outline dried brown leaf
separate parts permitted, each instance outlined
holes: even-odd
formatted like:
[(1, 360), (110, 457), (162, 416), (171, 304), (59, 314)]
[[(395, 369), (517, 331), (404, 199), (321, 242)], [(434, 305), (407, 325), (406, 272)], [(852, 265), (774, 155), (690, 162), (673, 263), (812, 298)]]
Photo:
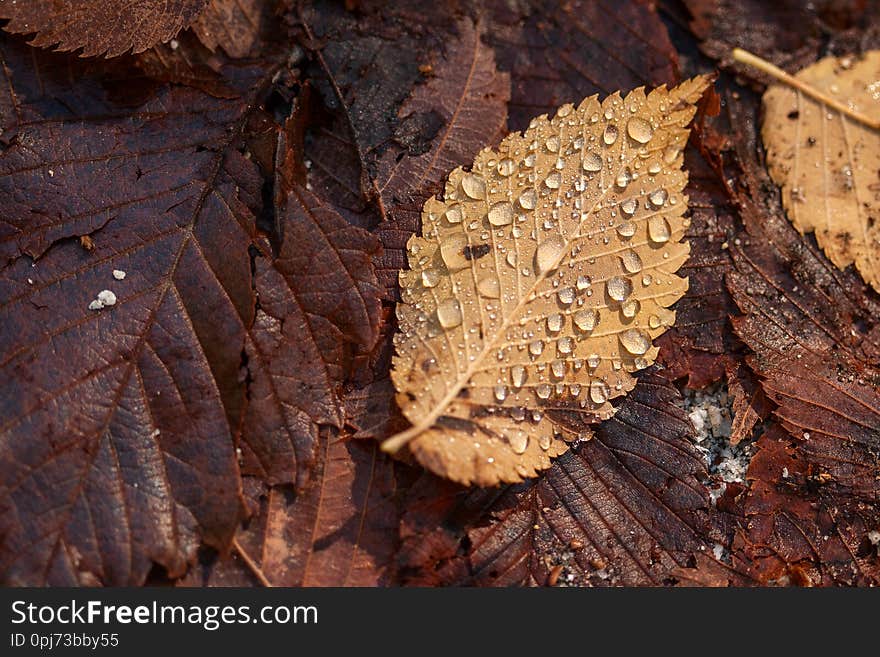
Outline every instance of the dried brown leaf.
[[(842, 268), (854, 263), (864, 279), (876, 289), (880, 289), (880, 144), (880, 132), (798, 89), (781, 83), (769, 88), (763, 96), (764, 120), (761, 134), (767, 153), (767, 162), (772, 178), (783, 188), (783, 201), (788, 217), (800, 232), (815, 232), (817, 241), (832, 262)], [(859, 58), (826, 58), (798, 72), (794, 77), (826, 96), (880, 122), (877, 81), (880, 76), (880, 51), (871, 51)]]
[(259, 493), (257, 512), (237, 534), (234, 552), (190, 573), (185, 581), (186, 585), (358, 586), (387, 585), (393, 578), (399, 516), (395, 497), (397, 486), (396, 465), (371, 442), (346, 440), (326, 430), (321, 436), (314, 473), (307, 485), (298, 492), (279, 486)]
[(260, 32), (263, 25), (269, 18), (267, 5), (273, 4), (264, 0), (211, 0), (192, 25), (193, 30), (205, 46), (213, 51), (219, 47), (232, 57), (244, 57), (252, 54), (260, 42)]
[(672, 403), (680, 396), (667, 380), (649, 371), (622, 404), (618, 414), (595, 428), (595, 437), (560, 457), (539, 480), (502, 489), (473, 489), (466, 491), (433, 477), (423, 479), (407, 494), (401, 529), (401, 575), (404, 582), (421, 585), (545, 585), (553, 568), (564, 566), (556, 583), (570, 585), (658, 585), (668, 582), (673, 571), (689, 564), (695, 554), (709, 553), (710, 503), (703, 482), (708, 476), (705, 463), (693, 444), (693, 428), (683, 410)]
[[(4, 415), (0, 430), (0, 578), (8, 584), (140, 584), (156, 562), (172, 577), (181, 576), (201, 542), (226, 550), (243, 515), (240, 472), (258, 474), (270, 482), (306, 482), (316, 452), (317, 424), (342, 425), (338, 392), (356, 344), (368, 350), (377, 336), (378, 290), (370, 263), (378, 244), (365, 231), (351, 226), (306, 191), (293, 189), (275, 209), (289, 237), (277, 256), (257, 228), (264, 182), (242, 136), (278, 71), (271, 66), (227, 69), (226, 82), (236, 87), (236, 99), (223, 99), (177, 85), (158, 87), (139, 105), (116, 103), (110, 65), (34, 50), (5, 35), (0, 42), (0, 58), (12, 84), (0, 91), (0, 237), (0, 397)], [(114, 292), (115, 304), (93, 311), (90, 304), (103, 289)], [(82, 247), (81, 235), (89, 235), (90, 251)], [(81, 82), (71, 87), (71, 71)]]
[(15, 34), (37, 34), (30, 43), (35, 46), (52, 47), (62, 51), (82, 50), (82, 56), (118, 56), (128, 51), (141, 52), (157, 44), (169, 40), (195, 20), (211, 0), (142, 0), (138, 2), (127, 0), (36, 0), (24, 1), (2, 0), (0, 4), (0, 19), (9, 19), (4, 29)]
[(443, 201), (428, 199), (422, 214), (422, 235), (409, 239), (409, 270), (401, 273), (403, 303), (397, 306), (401, 330), (392, 375), (401, 409), (414, 426), (385, 442), (387, 450), (406, 446), (431, 470), (460, 482), (488, 485), (535, 475), (568, 447), (557, 425), (543, 411), (564, 409), (583, 413), (598, 421), (614, 413), (610, 400), (625, 394), (636, 384), (629, 373), (647, 367), (657, 355), (651, 341), (675, 321), (669, 308), (686, 290), (686, 281), (674, 275), (690, 251), (681, 241), (686, 223), (682, 155), (695, 105), (710, 82), (700, 76), (674, 88), (609, 96), (601, 104), (595, 96), (584, 100), (579, 107), (563, 106), (552, 120), (539, 116), (526, 133), (509, 135), (496, 150), (482, 150), (469, 173), (459, 168), (450, 173)]

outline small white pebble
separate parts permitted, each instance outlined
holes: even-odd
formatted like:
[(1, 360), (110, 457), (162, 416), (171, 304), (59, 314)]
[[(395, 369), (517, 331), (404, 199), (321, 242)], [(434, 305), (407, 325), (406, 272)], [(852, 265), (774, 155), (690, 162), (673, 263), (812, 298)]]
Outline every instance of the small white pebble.
[(27, 281), (29, 285), (33, 285), (34, 283), (33, 279), (29, 278), (28, 277)]
[(126, 275), (126, 272), (122, 270), (115, 269), (112, 273), (113, 277), (117, 280), (121, 280), (125, 279)]
[(50, 177), (54, 177), (55, 173), (54, 170), (50, 169), (48, 169), (48, 173)]
[(782, 471), (782, 477), (785, 479), (789, 478), (789, 471), (787, 467), (784, 467)]
[(170, 46), (172, 50), (174, 50), (178, 49), (179, 45), (179, 44), (178, 40), (174, 39), (172, 39), (169, 43)]
[(97, 301), (103, 304), (103, 306), (112, 306), (116, 304), (117, 300), (116, 294), (109, 290), (102, 290), (97, 296)]

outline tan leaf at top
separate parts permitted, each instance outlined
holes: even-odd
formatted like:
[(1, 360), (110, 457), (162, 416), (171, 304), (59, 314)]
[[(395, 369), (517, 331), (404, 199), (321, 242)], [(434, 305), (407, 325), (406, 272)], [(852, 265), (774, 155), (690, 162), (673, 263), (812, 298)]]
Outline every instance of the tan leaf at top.
[[(761, 131), (771, 177), (783, 188), (783, 200), (789, 219), (801, 233), (814, 231), (818, 243), (832, 262), (841, 269), (853, 263), (867, 283), (880, 291), (880, 132), (854, 117), (792, 86), (779, 84), (769, 87), (763, 98), (765, 116)], [(837, 101), (874, 122), (880, 121), (880, 51), (870, 51), (862, 59), (828, 57), (798, 72), (794, 77), (833, 101)]]
[(710, 82), (699, 76), (668, 91), (664, 86), (646, 95), (641, 87), (623, 98), (617, 92), (601, 102), (593, 95), (576, 107), (564, 104), (553, 118), (537, 117), (524, 134), (512, 133), (496, 149), (481, 150), (469, 172), (457, 167), (448, 177), (443, 202), (432, 197), (423, 205), (422, 234), (408, 241), (409, 270), (400, 273), (402, 298), (392, 375), (401, 409), (413, 426), (383, 443), (390, 452), (406, 445), (422, 464), (441, 475), (466, 484), (490, 485), (520, 480), (550, 466), (550, 458), (563, 453), (578, 435), (551, 420), (556, 412), (575, 411), (594, 421), (613, 415), (612, 399), (626, 394), (636, 383), (631, 373), (652, 364), (657, 352), (651, 341), (675, 321), (669, 307), (686, 292), (687, 280), (674, 274), (688, 257), (689, 245), (681, 240), (687, 225), (682, 156), (696, 102)]

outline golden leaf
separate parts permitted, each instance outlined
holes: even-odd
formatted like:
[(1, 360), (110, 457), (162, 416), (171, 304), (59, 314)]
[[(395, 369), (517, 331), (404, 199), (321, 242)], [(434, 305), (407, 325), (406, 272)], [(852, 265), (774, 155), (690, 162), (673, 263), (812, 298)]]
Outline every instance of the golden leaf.
[(685, 293), (688, 281), (674, 274), (688, 257), (690, 245), (682, 240), (687, 224), (683, 152), (696, 102), (710, 82), (703, 75), (671, 89), (635, 90), (624, 98), (617, 92), (601, 102), (594, 95), (577, 106), (563, 105), (551, 120), (543, 115), (533, 120), (527, 132), (508, 135), (497, 148), (480, 151), (469, 171), (457, 167), (448, 177), (443, 202), (431, 197), (422, 208), (422, 235), (408, 241), (409, 270), (400, 272), (402, 299), (392, 376), (401, 410), (413, 426), (384, 442), (387, 452), (406, 446), (420, 462), (435, 473), (466, 484), (492, 485), (536, 475), (579, 436), (552, 419), (554, 412), (574, 411), (595, 422), (613, 415), (612, 399), (626, 394), (636, 383), (631, 373), (651, 365), (658, 351), (651, 342), (675, 321), (669, 307)]
[(813, 231), (820, 247), (837, 267), (843, 268), (853, 263), (867, 283), (880, 292), (880, 106), (880, 51), (870, 51), (862, 59), (828, 57), (798, 72), (793, 78), (797, 82), (773, 85), (763, 94), (764, 116), (762, 135), (771, 177), (783, 189), (783, 203), (790, 220), (801, 233)]

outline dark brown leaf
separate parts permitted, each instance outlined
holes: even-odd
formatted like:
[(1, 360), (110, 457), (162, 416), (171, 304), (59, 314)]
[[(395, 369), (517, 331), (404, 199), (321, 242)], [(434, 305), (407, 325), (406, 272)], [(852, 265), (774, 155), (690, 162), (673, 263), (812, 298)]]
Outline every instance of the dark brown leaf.
[(510, 73), (512, 81), (509, 124), (512, 130), (525, 130), (532, 117), (553, 111), (558, 106), (595, 94), (603, 97), (617, 90), (673, 84), (677, 81), (677, 55), (653, 3), (645, 1), (625, 2), (582, 0), (561, 3), (550, 0), (534, 2), (507, 2), (503, 0), (490, 0), (485, 3), (489, 21), (487, 41), (495, 51), (499, 68)]
[(272, 18), (271, 13), (273, 2), (265, 0), (211, 0), (192, 25), (193, 30), (205, 46), (213, 51), (219, 47), (232, 57), (245, 57), (254, 54), (259, 48), (261, 32)]
[(738, 154), (745, 172), (739, 200), (746, 229), (732, 249), (736, 271), (728, 277), (731, 292), (744, 315), (733, 320), (736, 332), (756, 354), (747, 361), (760, 378), (763, 391), (776, 407), (772, 414), (780, 427), (761, 439), (749, 470), (750, 488), (742, 506), (746, 522), (738, 548), (763, 582), (784, 577), (793, 583), (854, 584), (876, 583), (879, 574), (876, 556), (869, 555), (867, 532), (880, 523), (880, 479), (876, 478), (880, 462), (880, 372), (877, 367), (880, 346), (880, 305), (875, 294), (851, 268), (841, 272), (822, 255), (812, 237), (801, 237), (784, 216), (776, 188), (767, 182), (766, 171), (754, 164), (755, 142), (754, 119), (741, 111)]
[[(277, 210), (291, 239), (277, 259), (255, 227), (263, 190), (258, 166), (243, 156), (242, 132), (278, 69), (236, 68), (225, 76), (238, 87), (241, 100), (219, 99), (184, 87), (163, 87), (135, 108), (115, 103), (101, 68), (71, 88), (68, 57), (34, 52), (5, 38), (0, 46), (0, 57), (15, 83), (0, 95), (3, 147), (0, 156), (2, 326), (0, 340), (3, 422), (0, 426), (0, 461), (3, 473), (0, 572), (5, 583), (139, 584), (156, 561), (173, 577), (181, 575), (200, 542), (226, 549), (242, 516), (236, 444), (240, 435), (244, 470), (274, 481), (304, 482), (314, 456), (316, 424), (342, 424), (336, 393), (354, 345), (373, 346), (378, 318), (377, 288), (370, 264), (376, 242), (303, 191)], [(114, 290), (118, 302), (101, 310), (88, 307), (103, 289)], [(80, 235), (91, 236), (92, 251), (80, 247)]]
[(270, 489), (260, 501), (260, 511), (237, 536), (237, 552), (195, 572), (187, 580), (188, 585), (224, 585), (269, 584), (277, 586), (373, 586), (389, 583), (397, 544), (398, 512), (395, 499), (397, 483), (394, 464), (372, 442), (350, 441), (327, 432), (322, 434), (315, 472), (308, 486), (298, 494), (281, 486)]
[(0, 4), (0, 19), (10, 19), (3, 29), (16, 34), (36, 34), (30, 43), (36, 46), (53, 47), (62, 51), (82, 50), (82, 56), (104, 55), (108, 57), (118, 56), (128, 51), (141, 52), (157, 44), (169, 40), (195, 20), (211, 0), (145, 0), (137, 2), (126, 0), (35, 0), (23, 1), (3, 0)]
[(432, 494), (419, 501), (429, 483), (414, 489), (415, 500), (403, 518), (402, 574), (417, 584), (544, 585), (555, 565), (563, 565), (559, 583), (583, 585), (662, 585), (673, 570), (689, 563), (694, 554), (707, 550), (710, 504), (703, 482), (708, 476), (705, 464), (692, 443), (693, 429), (683, 411), (671, 403), (679, 394), (661, 376), (646, 374), (624, 402), (616, 415), (596, 428), (594, 438), (559, 458), (541, 480), (496, 491), (484, 490), (457, 493), (448, 483), (434, 484)]

